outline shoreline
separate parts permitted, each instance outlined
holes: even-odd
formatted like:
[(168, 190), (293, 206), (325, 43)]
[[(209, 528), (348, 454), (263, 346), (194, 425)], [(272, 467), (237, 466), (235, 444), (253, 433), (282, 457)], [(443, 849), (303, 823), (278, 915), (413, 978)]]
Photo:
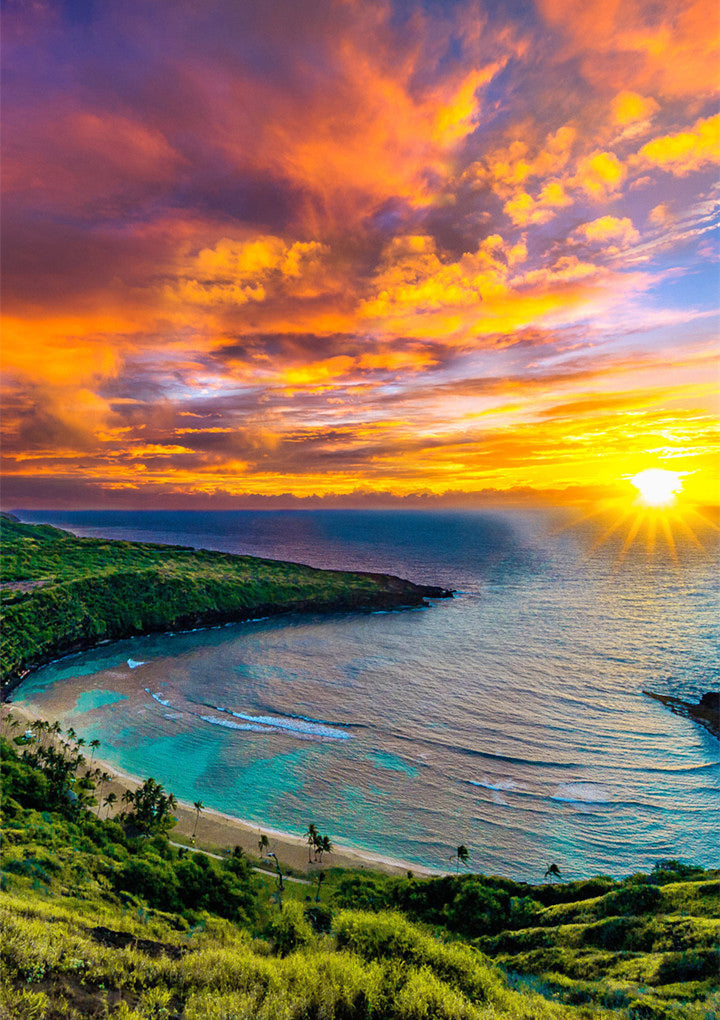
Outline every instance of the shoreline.
[[(239, 617), (221, 622), (206, 622), (194, 627), (160, 630), (149, 630), (138, 633), (130, 633), (122, 637), (114, 638), (105, 638), (62, 653), (53, 658), (37, 662), (18, 674), (5, 679), (0, 686), (0, 704), (15, 704), (11, 699), (12, 695), (26, 678), (44, 668), (111, 644), (152, 636), (163, 637), (170, 637), (215, 630), (272, 620), (284, 617), (321, 615), (326, 616), (343, 616), (357, 613), (363, 615), (372, 615), (378, 612), (392, 613), (430, 609), (432, 604), (423, 600), (419, 603), (398, 603), (382, 609), (370, 606), (329, 609), (306, 609), (290, 608), (274, 612), (270, 606), (266, 614), (261, 616)], [(454, 598), (454, 591), (444, 595), (428, 595), (424, 598), (438, 599), (447, 597)]]
[[(432, 585), (418, 584), (391, 574), (318, 568), (305, 564), (161, 543), (82, 539), (62, 529), (46, 526), (43, 534), (59, 557), (61, 581), (56, 576), (56, 565), (49, 552), (40, 553), (28, 544), (38, 526), (24, 524), (14, 515), (0, 514), (4, 521), (3, 542), (9, 556), (28, 556), (31, 567), (20, 571), (21, 577), (3, 583), (11, 596), (4, 607), (5, 637), (0, 664), (0, 687), (3, 702), (29, 673), (67, 655), (92, 649), (105, 643), (149, 634), (188, 631), (298, 613), (327, 614), (428, 607), (427, 599), (453, 598), (452, 590)], [(47, 626), (39, 632), (34, 622), (39, 617), (47, 618)], [(93, 626), (79, 625), (87, 616)], [(54, 599), (60, 591), (62, 607)]]
[(39, 659), (20, 672), (6, 677), (0, 683), (0, 704), (12, 704), (11, 695), (27, 677), (43, 668), (110, 644), (150, 636), (173, 636), (220, 629), (285, 617), (318, 615), (327, 616), (355, 614), (373, 614), (377, 612), (401, 612), (431, 608), (432, 604), (425, 599), (454, 598), (454, 591), (418, 585), (413, 586), (424, 592), (417, 602), (388, 599), (384, 595), (369, 603), (348, 606), (341, 603), (308, 605), (299, 603), (286, 606), (271, 604), (257, 606), (247, 612), (254, 613), (258, 612), (263, 615), (249, 615), (245, 612), (234, 613), (230, 620), (223, 616), (195, 622), (197, 626), (166, 629), (152, 628), (94, 641), (84, 642), (46, 658)]
[[(213, 808), (203, 808), (198, 821), (195, 848), (217, 850), (230, 852), (235, 846), (240, 846), (245, 853), (260, 859), (258, 844), (261, 835), (267, 835), (270, 844), (268, 850), (277, 854), (283, 864), (308, 875), (333, 867), (375, 870), (389, 874), (404, 875), (409, 871), (418, 876), (426, 877), (444, 875), (446, 871), (395, 859), (372, 851), (337, 843), (331, 854), (322, 862), (308, 862), (308, 846), (303, 836), (234, 816)], [(102, 769), (112, 778), (103, 788), (103, 799), (110, 792), (114, 792), (119, 802), (110, 813), (110, 818), (122, 811), (121, 798), (126, 789), (135, 790), (146, 780), (126, 772), (97, 755), (88, 765)], [(168, 838), (184, 837), (190, 846), (196, 818), (195, 808), (187, 801), (179, 800), (176, 812), (177, 824), (168, 834)], [(7, 708), (25, 724), (29, 725), (42, 716), (15, 702), (5, 702)], [(96, 813), (100, 815), (102, 809), (98, 806)]]

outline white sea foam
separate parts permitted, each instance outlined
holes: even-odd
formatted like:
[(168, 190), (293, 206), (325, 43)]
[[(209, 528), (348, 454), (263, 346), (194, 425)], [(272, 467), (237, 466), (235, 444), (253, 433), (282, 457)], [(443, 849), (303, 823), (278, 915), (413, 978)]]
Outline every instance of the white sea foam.
[(131, 669), (135, 669), (147, 663), (144, 661), (138, 661), (130, 658), (127, 660), (127, 664)]
[(159, 693), (155, 693), (151, 692), (147, 687), (145, 692), (149, 694), (153, 699), (160, 704), (166, 707), (172, 707), (171, 702), (168, 700), (162, 698)]
[(494, 791), (503, 791), (512, 792), (515, 790), (522, 789), (522, 786), (512, 779), (499, 779), (491, 780), (486, 776), (483, 781), (467, 780), (468, 784)]
[(610, 803), (612, 799), (607, 789), (597, 784), (579, 782), (559, 785), (550, 799), (563, 802), (586, 804), (596, 804)]
[(233, 721), (205, 715), (199, 716), (202, 720), (211, 724), (235, 730), (252, 731), (254, 732), (267, 733), (277, 732), (273, 728), (259, 725), (234, 723)]
[(217, 706), (216, 710), (229, 714), (236, 718), (255, 724), (290, 733), (296, 736), (300, 736), (338, 740), (346, 740), (350, 738), (350, 734), (333, 726), (310, 719), (303, 719), (296, 717), (286, 717), (270, 715), (257, 716)]

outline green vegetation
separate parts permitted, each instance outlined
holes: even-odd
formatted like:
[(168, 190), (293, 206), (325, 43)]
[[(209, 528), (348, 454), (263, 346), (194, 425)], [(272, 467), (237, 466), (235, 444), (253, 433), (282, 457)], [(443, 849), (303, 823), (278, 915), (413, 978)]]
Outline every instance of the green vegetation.
[[(80, 737), (61, 742), (56, 727), (33, 727), (38, 739), (1, 739), (4, 790), (2, 851), (0, 1015), (20, 1020), (180, 1018), (194, 1020), (606, 1020), (613, 1018), (710, 1020), (719, 1014), (718, 957), (720, 874), (665, 860), (650, 873), (618, 882), (608, 877), (533, 885), (467, 873), (427, 879), (336, 869), (321, 870), (312, 886), (286, 882), (281, 892), (273, 876), (258, 875), (245, 855), (237, 851), (221, 860), (170, 845), (167, 835), (172, 797), (150, 779), (126, 802), (124, 815), (102, 820), (91, 810), (101, 796), (103, 774), (87, 768)], [(312, 853), (314, 827), (308, 827), (308, 847)]]
[(319, 570), (301, 565), (174, 546), (78, 538), (54, 527), (24, 525), (5, 515), (1, 521), (0, 597), (3, 619), (3, 641), (0, 656), (0, 680), (4, 687), (12, 686), (25, 672), (61, 655), (111, 640), (149, 632), (188, 628), (286, 612), (342, 610), (422, 604), (423, 598), (449, 594), (442, 590), (420, 586), (389, 576)]

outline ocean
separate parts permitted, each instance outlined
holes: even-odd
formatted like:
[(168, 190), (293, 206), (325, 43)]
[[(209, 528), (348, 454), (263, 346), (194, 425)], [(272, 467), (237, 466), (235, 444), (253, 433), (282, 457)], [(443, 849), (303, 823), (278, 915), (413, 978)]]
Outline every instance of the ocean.
[(718, 867), (719, 744), (708, 732), (643, 695), (646, 689), (695, 701), (706, 690), (719, 689), (717, 555), (681, 546), (677, 564), (659, 542), (652, 557), (638, 541), (620, 561), (621, 533), (593, 551), (594, 530), (542, 510), (463, 512), (337, 510), (269, 512), (17, 512), (23, 521), (53, 524), (83, 535), (172, 543), (297, 561), (325, 567), (380, 571), (456, 590), (454, 599), (434, 601), (428, 609), (263, 620), (195, 632), (130, 639), (59, 661), (27, 677), (12, 697), (102, 743), (99, 756), (137, 776), (152, 775), (175, 795), (271, 828), (301, 834), (311, 821), (334, 841), (414, 864), (446, 870), (459, 843), (468, 846), (472, 870), (539, 881), (551, 862), (569, 879), (597, 873), (624, 876), (668, 857)]

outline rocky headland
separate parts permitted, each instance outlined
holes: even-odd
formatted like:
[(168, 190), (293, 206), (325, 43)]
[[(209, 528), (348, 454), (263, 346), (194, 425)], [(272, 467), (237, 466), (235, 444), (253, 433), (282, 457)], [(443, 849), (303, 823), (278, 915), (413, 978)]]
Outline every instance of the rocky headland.
[(425, 605), (427, 599), (452, 598), (452, 592), (441, 587), (418, 584), (387, 574), (323, 570), (300, 564), (179, 546), (82, 538), (51, 526), (22, 524), (10, 515), (2, 515), (0, 597), (4, 638), (0, 654), (0, 680), (4, 698), (28, 672), (62, 656), (114, 640), (155, 632), (186, 630), (285, 614), (384, 610)]
[(704, 693), (697, 704), (687, 702), (675, 697), (648, 691), (642, 691), (645, 695), (660, 702), (672, 711), (694, 721), (703, 727), (720, 740), (720, 692), (715, 691)]

